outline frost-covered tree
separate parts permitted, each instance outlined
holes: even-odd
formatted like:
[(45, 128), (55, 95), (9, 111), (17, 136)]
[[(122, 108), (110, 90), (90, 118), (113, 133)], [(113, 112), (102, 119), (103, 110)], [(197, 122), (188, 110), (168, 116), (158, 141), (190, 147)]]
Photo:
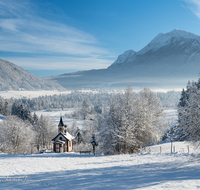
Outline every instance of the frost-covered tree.
[(11, 154), (27, 153), (31, 151), (31, 143), (34, 142), (35, 134), (33, 130), (32, 131), (32, 127), (29, 122), (25, 122), (19, 118), (15, 116), (7, 116), (7, 117), (4, 121), (0, 122), (0, 151)]
[(103, 115), (103, 122), (99, 122), (101, 130), (99, 134), (100, 140), (102, 143), (102, 147), (105, 154), (111, 154), (126, 153), (137, 152), (141, 146), (145, 146), (156, 141), (162, 129), (162, 121), (163, 111), (160, 102), (155, 93), (146, 88), (137, 95), (132, 91), (131, 87), (127, 87), (124, 94), (120, 94), (117, 99), (112, 99), (110, 104), (110, 108), (109, 112)]
[(45, 116), (41, 115), (39, 119), (35, 125), (33, 125), (34, 127), (34, 131), (37, 131), (35, 144), (40, 146), (41, 147), (46, 148), (50, 148), (51, 144), (51, 140), (57, 133), (57, 128), (55, 124), (55, 123), (51, 117), (47, 116)]
[(87, 102), (84, 100), (82, 104), (81, 111), (80, 109), (81, 113), (81, 114), (84, 120), (85, 120), (87, 116), (90, 111), (90, 108)]

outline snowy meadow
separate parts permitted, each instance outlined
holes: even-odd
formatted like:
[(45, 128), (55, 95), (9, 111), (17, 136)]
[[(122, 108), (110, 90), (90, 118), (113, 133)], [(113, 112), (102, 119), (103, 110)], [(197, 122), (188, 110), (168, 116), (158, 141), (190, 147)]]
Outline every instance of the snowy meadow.
[[(68, 188), (77, 190), (82, 189), (164, 189), (198, 189), (200, 181), (200, 160), (198, 154), (193, 154), (197, 152), (191, 147), (189, 154), (187, 151), (187, 144), (183, 142), (177, 142), (173, 145), (177, 148), (175, 153), (170, 152), (171, 143), (147, 147), (146, 152), (137, 154), (115, 155), (110, 156), (100, 155), (95, 156), (91, 155), (81, 155), (78, 153), (66, 153), (58, 154), (49, 152), (42, 154), (20, 154), (16, 155), (4, 154), (0, 154), (0, 166), (1, 170), (0, 177), (0, 189), (4, 190), (15, 189), (58, 189), (64, 189)], [(160, 145), (162, 148), (162, 153), (160, 153)]]
[[(74, 153), (66, 153), (58, 154), (50, 152), (42, 154), (0, 154), (0, 166), (1, 170), (0, 179), (0, 189), (46, 189), (58, 189), (62, 188), (79, 189), (176, 189), (198, 189), (200, 180), (199, 176), (200, 162), (198, 156), (198, 152), (190, 146), (190, 151), (188, 154), (188, 144), (181, 142), (177, 142), (172, 144), (175, 148), (175, 152), (171, 153), (171, 143), (167, 143), (146, 147), (146, 149), (137, 154), (107, 155), (93, 155)], [(36, 112), (39, 116), (44, 115), (52, 117), (56, 124), (59, 122), (60, 114), (64, 115), (74, 111), (74, 109), (66, 109), (64, 110), (45, 111), (45, 110)], [(167, 109), (165, 121), (171, 120), (176, 121), (177, 119), (177, 111), (174, 109)], [(71, 125), (74, 119), (63, 117), (63, 121), (68, 125)], [(85, 120), (76, 120), (80, 128)]]

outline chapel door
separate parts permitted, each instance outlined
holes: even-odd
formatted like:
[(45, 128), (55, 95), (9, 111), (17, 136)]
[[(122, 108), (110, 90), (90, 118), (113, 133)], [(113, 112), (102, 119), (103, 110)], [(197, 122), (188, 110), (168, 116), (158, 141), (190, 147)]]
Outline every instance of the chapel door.
[(60, 145), (58, 144), (56, 144), (56, 153), (59, 153), (60, 151)]

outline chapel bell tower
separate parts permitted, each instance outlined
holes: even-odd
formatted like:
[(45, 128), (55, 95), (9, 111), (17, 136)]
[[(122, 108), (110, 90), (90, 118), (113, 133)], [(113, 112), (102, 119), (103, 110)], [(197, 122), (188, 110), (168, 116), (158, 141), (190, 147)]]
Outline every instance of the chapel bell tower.
[(66, 134), (66, 129), (67, 125), (64, 125), (62, 118), (62, 114), (60, 117), (60, 121), (58, 125), (58, 133), (61, 132), (64, 134)]

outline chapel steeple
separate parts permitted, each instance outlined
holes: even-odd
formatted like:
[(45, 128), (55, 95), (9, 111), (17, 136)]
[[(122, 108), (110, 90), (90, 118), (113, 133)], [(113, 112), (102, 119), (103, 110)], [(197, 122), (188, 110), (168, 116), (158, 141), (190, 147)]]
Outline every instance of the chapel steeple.
[(62, 113), (60, 116), (60, 121), (58, 125), (58, 133), (61, 132), (64, 134), (66, 133), (66, 129), (64, 129), (68, 126), (64, 125), (62, 118)]

